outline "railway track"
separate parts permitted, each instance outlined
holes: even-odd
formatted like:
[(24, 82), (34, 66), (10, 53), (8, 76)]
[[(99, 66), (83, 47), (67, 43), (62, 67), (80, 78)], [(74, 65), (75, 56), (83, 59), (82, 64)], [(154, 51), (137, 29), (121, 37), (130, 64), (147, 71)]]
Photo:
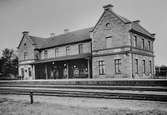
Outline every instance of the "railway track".
[(91, 89), (75, 89), (57, 88), (41, 88), (19, 87), (0, 87), (0, 94), (9, 94), (26, 95), (30, 95), (30, 92), (33, 92), (33, 95), (44, 96), (61, 96), (78, 97), (96, 98), (117, 99), (123, 99), (140, 100), (144, 100), (161, 101), (167, 101), (167, 92), (148, 91), (143, 91), (125, 90), (113, 90)]
[(104, 81), (102, 81), (103, 83), (99, 85), (100, 84), (93, 84), (93, 85), (88, 82), (83, 81), (85, 82), (80, 81), (80, 84), (69, 84), (71, 83), (62, 84), (54, 83), (54, 81), (49, 82), (47, 81), (38, 81), (34, 81), (34, 83), (30, 81), (25, 82), (27, 81), (20, 82), (22, 81), (18, 81), (14, 82), (0, 82), (0, 94), (7, 94), (26, 95), (30, 95), (31, 91), (35, 97), (35, 95), (42, 96), (56, 96), (73, 97), (77, 97), (96, 98), (117, 99), (123, 99), (138, 100), (142, 100), (161, 101), (167, 101), (167, 87), (165, 86), (160, 86), (156, 85), (152, 86), (153, 85), (148, 86), (144, 85), (145, 86), (139, 85), (135, 86), (129, 85), (124, 85), (120, 86), (119, 83), (114, 85), (106, 85)]

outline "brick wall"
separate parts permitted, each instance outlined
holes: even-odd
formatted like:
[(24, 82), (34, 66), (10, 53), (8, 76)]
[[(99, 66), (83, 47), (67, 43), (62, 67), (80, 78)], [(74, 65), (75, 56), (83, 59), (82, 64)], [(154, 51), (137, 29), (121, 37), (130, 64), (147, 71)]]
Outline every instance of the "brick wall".
[[(105, 56), (95, 57), (94, 56), (92, 65), (93, 71), (93, 77), (96, 78), (131, 78), (131, 59), (130, 61), (131, 55), (127, 54), (129, 55), (124, 54), (120, 54), (118, 55), (113, 55)], [(99, 75), (99, 68), (98, 61), (100, 60), (104, 60), (104, 63), (105, 67), (104, 65), (105, 70), (105, 74), (103, 75)], [(114, 60), (117, 59), (121, 59), (121, 63), (120, 68), (121, 73), (119, 74), (115, 73), (115, 65)]]
[[(93, 32), (92, 46), (93, 54), (93, 61), (92, 65), (93, 71), (93, 77), (96, 78), (129, 78), (132, 76), (131, 61), (131, 54), (128, 54), (125, 52), (130, 50), (129, 48), (125, 48), (126, 46), (130, 46), (131, 44), (129, 30), (130, 26), (129, 25), (124, 23), (116, 16), (110, 11), (104, 11), (104, 13), (101, 19), (100, 19)], [(105, 66), (105, 75), (99, 75), (98, 59), (99, 60), (104, 60)], [(121, 67), (120, 65), (121, 73), (119, 74), (115, 74), (115, 70), (114, 59), (121, 59)], [(109, 36), (111, 39), (110, 43), (111, 43), (110, 48), (109, 48), (106, 40)], [(111, 25), (106, 25), (109, 23)]]
[[(141, 55), (135, 54), (133, 54), (133, 74), (135, 78), (142, 78), (140, 79), (145, 78), (152, 78), (154, 74), (154, 57)], [(136, 68), (135, 59), (138, 59), (138, 73), (136, 73)], [(143, 70), (143, 62), (141, 61), (145, 60), (145, 69), (146, 67), (145, 72), (144, 74)], [(148, 61), (151, 61), (151, 72), (150, 69), (150, 62)]]
[[(34, 47), (32, 45), (31, 41), (29, 39), (23, 38), (23, 40), (18, 50), (18, 53), (19, 61), (24, 60), (31, 60), (35, 58), (34, 53)], [(28, 52), (27, 53), (26, 59), (24, 59), (24, 52)]]
[[(99, 22), (96, 26), (93, 33), (93, 37), (92, 44), (93, 50), (106, 49), (106, 37), (111, 37), (112, 41), (112, 48), (117, 47), (125, 46), (126, 45), (130, 45), (130, 36), (128, 30), (129, 30), (129, 26), (128, 24), (124, 24), (121, 20), (114, 16), (111, 12), (105, 11), (104, 15), (103, 16)], [(106, 27), (107, 22), (108, 24), (109, 22), (111, 27)]]

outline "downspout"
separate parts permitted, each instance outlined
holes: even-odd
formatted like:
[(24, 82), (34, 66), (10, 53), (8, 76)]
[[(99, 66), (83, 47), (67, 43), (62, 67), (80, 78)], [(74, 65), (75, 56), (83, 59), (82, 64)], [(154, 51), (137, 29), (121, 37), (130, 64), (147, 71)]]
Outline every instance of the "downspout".
[(93, 62), (92, 64), (93, 58), (92, 54), (93, 56), (92, 51), (93, 53), (92, 48), (93, 36), (93, 32), (94, 31), (90, 32), (91, 44), (90, 43), (91, 47), (90, 49), (91, 49), (90, 64), (90, 78), (93, 78), (93, 68), (92, 66)]
[(131, 54), (132, 66), (131, 65), (132, 69), (132, 77), (131, 75), (132, 79), (134, 78), (133, 71), (133, 59), (132, 46), (132, 34), (133, 33), (129, 32), (130, 36), (130, 43), (131, 41), (130, 50)]

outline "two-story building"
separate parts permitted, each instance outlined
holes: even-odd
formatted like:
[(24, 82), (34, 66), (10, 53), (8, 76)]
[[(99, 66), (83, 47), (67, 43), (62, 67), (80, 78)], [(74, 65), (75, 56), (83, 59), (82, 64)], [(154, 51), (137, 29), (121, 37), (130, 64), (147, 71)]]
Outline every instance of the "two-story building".
[(113, 5), (110, 4), (103, 7), (104, 11), (100, 18), (94, 27), (79, 30), (70, 32), (66, 30), (64, 34), (58, 35), (53, 35), (48, 38), (43, 38), (32, 36), (27, 32), (23, 32), (23, 36), (18, 47), (19, 61), (19, 75), (26, 79), (59, 79), (82, 78), (145, 78), (152, 78), (154, 73), (154, 62), (153, 43), (155, 39), (154, 35), (149, 32), (140, 25), (138, 20), (136, 21), (131, 21), (117, 14), (113, 10)]

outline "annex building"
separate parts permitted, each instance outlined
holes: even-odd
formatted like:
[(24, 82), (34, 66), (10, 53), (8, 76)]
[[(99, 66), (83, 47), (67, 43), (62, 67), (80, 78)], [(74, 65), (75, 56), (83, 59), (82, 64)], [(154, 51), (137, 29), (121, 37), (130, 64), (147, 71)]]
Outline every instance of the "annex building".
[(79, 30), (75, 31), (68, 31), (66, 30), (64, 34), (58, 35), (53, 35), (48, 38), (42, 38), (29, 35), (29, 33), (25, 31), (21, 40), (18, 47), (19, 67), (19, 74), (22, 78), (26, 80), (37, 79), (62, 79), (85, 78), (138, 78), (152, 78), (154, 71), (154, 60), (153, 43), (155, 39), (154, 34), (150, 33), (139, 24), (139, 20), (135, 21), (131, 21), (117, 14), (113, 10), (113, 5), (110, 4), (103, 7), (104, 11), (103, 13), (94, 27)]

